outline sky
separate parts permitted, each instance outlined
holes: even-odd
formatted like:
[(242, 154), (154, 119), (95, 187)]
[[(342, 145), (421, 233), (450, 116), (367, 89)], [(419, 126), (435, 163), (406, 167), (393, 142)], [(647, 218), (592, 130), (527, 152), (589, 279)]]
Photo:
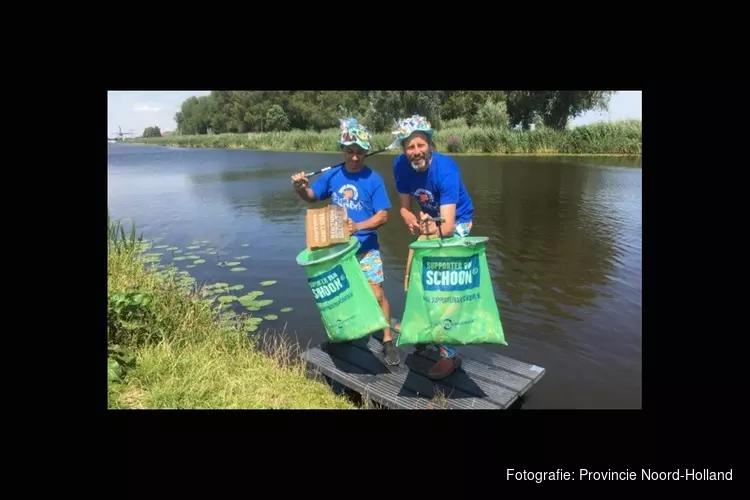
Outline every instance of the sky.
[[(191, 96), (207, 95), (211, 91), (109, 91), (108, 96), (108, 133), (111, 138), (117, 132), (120, 125), (123, 133), (132, 132), (137, 136), (142, 134), (144, 129), (149, 126), (158, 126), (162, 132), (175, 130), (176, 126), (174, 115), (180, 108), (183, 101)], [(619, 91), (611, 99), (609, 112), (589, 112), (573, 120), (572, 125), (581, 125), (600, 121), (617, 120), (633, 118), (642, 119), (642, 91)]]

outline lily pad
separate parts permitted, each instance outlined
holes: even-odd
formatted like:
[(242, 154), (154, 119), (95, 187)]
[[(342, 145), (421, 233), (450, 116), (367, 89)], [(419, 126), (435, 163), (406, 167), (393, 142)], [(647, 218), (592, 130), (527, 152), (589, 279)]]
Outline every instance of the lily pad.
[(179, 250), (179, 248), (174, 246), (170, 246), (172, 247), (169, 247), (166, 249), (172, 251)]
[(193, 254), (189, 254), (191, 255), (186, 255), (185, 257), (192, 260), (196, 260), (200, 259), (200, 256)]
[(273, 303), (273, 300), (269, 299), (263, 299), (261, 300), (256, 300), (251, 302), (247, 305), (247, 309), (251, 311), (256, 311), (260, 310), (260, 308), (267, 306)]
[(290, 312), (294, 309), (291, 307), (285, 307), (280, 310), (280, 312)]
[(222, 288), (227, 287), (230, 285), (227, 283), (223, 283), (219, 282), (221, 283), (215, 283), (211, 285), (207, 285), (206, 288)]
[(242, 290), (244, 287), (244, 285), (240, 284), (236, 284), (238, 285), (234, 285), (228, 288), (229, 290), (234, 291)]
[(225, 319), (232, 319), (236, 316), (236, 312), (234, 311), (228, 310), (226, 311), (225, 311), (220, 314), (220, 318)]
[(146, 257), (154, 257), (161, 256), (164, 254), (161, 252), (153, 252), (151, 253), (147, 253), (143, 255)]
[(202, 244), (209, 244), (210, 242), (210, 240), (203, 240), (198, 243)]
[(185, 256), (177, 256), (179, 257), (174, 257), (173, 260), (178, 261), (186, 260), (188, 258)]
[(194, 265), (197, 264), (205, 263), (206, 261), (203, 259), (196, 259), (198, 260), (194, 260)]
[(218, 252), (214, 250), (210, 251), (207, 251), (208, 254), (212, 255), (216, 255)]
[(201, 247), (198, 245), (190, 245), (192, 246), (187, 246), (186, 249), (193, 250), (198, 249)]
[(251, 317), (246, 320), (246, 326), (248, 330), (252, 332), (253, 331), (257, 330), (260, 324), (263, 320), (263, 318), (257, 317)]
[(241, 260), (246, 259), (250, 257), (249, 255), (241, 255), (243, 256), (238, 256), (234, 258), (237, 260)]
[(163, 249), (168, 247), (168, 245), (158, 245), (153, 247), (156, 249)]
[(240, 264), (240, 262), (236, 261), (228, 261), (223, 263), (225, 264), (223, 265), (230, 266), (236, 266)]
[(190, 264), (185, 267), (187, 268), (192, 268), (196, 267), (196, 264)]
[(180, 271), (176, 273), (177, 275), (186, 276), (190, 274), (186, 271)]
[(254, 302), (258, 297), (263, 295), (263, 292), (257, 291), (253, 291), (238, 298), (240, 303), (244, 306), (249, 306), (254, 303)]
[(249, 247), (249, 244), (242, 244), (241, 247), (245, 248)]
[(230, 270), (233, 272), (238, 272), (247, 270), (247, 268), (241, 267), (235, 267)]
[(275, 320), (279, 317), (273, 314), (268, 314), (263, 317), (263, 319), (270, 320)]
[(269, 286), (274, 284), (277, 283), (277, 280), (269, 280), (261, 282), (260, 281), (260, 285), (263, 286)]
[(233, 295), (223, 295), (225, 296), (221, 296), (218, 298), (219, 302), (223, 303), (224, 304), (237, 300), (237, 297)]

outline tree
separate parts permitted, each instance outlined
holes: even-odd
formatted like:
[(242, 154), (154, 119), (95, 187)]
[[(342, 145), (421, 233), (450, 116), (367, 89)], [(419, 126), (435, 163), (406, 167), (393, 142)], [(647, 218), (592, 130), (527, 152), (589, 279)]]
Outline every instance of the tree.
[(496, 102), (489, 98), (477, 111), (473, 118), (472, 125), (476, 126), (500, 128), (504, 130), (508, 128), (509, 121), (506, 101)]
[(559, 91), (555, 92), (548, 92), (543, 96), (544, 104), (541, 112), (543, 123), (547, 126), (557, 130), (564, 130), (567, 126), (570, 120), (575, 118), (590, 110), (598, 109), (607, 110), (613, 91)]
[(269, 109), (266, 115), (266, 129), (269, 131), (283, 131), (288, 130), (290, 126), (288, 117), (281, 106), (277, 104), (273, 104)]
[(154, 126), (152, 127), (146, 127), (142, 135), (144, 138), (151, 137), (161, 137), (161, 132), (159, 127), (158, 126)]

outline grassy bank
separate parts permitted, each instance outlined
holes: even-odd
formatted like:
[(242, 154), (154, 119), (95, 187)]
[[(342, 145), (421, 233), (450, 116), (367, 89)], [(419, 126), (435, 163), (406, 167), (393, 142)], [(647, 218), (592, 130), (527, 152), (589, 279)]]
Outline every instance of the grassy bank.
[(192, 279), (176, 272), (173, 268), (159, 269), (149, 264), (134, 230), (126, 231), (117, 223), (110, 223), (108, 238), (108, 336), (109, 360), (108, 407), (116, 408), (356, 408), (349, 400), (335, 394), (326, 384), (308, 379), (294, 355), (292, 344), (270, 331), (248, 334), (252, 322), (245, 316), (228, 316), (213, 307), (196, 288)]
[[(642, 122), (638, 119), (618, 122), (602, 122), (561, 131), (546, 129), (519, 131), (450, 125), (436, 132), (434, 140), (439, 151), (452, 153), (497, 154), (515, 154), (524, 155), (535, 154), (614, 155), (641, 155)], [(138, 143), (182, 147), (193, 147), (328, 152), (336, 151), (337, 128), (320, 132), (295, 130), (287, 132), (183, 136), (177, 135), (153, 138), (140, 138), (133, 141)], [(383, 147), (391, 142), (390, 133), (375, 134), (374, 143), (376, 148)]]

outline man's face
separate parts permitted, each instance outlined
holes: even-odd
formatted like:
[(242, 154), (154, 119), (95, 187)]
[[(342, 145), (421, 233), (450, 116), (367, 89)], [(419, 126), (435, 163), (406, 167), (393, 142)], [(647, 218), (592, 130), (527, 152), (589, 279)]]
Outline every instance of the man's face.
[(344, 147), (343, 151), (344, 151), (345, 160), (348, 167), (356, 169), (362, 167), (365, 159), (366, 152), (367, 151), (355, 144)]
[(431, 154), (429, 141), (427, 135), (420, 132), (415, 133), (406, 140), (404, 144), (404, 152), (411, 163), (413, 168), (418, 171), (424, 171), (430, 166)]

